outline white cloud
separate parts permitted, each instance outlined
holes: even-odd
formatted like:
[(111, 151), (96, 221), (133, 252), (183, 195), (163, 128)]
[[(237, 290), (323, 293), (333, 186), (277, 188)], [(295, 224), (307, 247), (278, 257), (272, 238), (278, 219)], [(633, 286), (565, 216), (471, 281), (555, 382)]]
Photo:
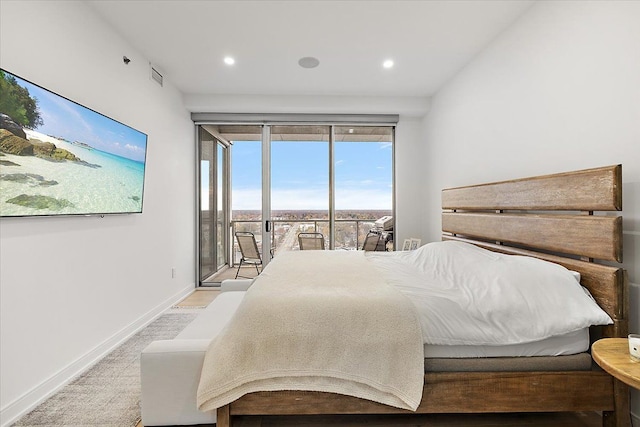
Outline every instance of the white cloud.
[(241, 190), (234, 190), (232, 193), (232, 209), (237, 210), (260, 210), (262, 205), (262, 193), (260, 189), (243, 189)]
[(271, 199), (272, 210), (282, 210), (289, 209), (298, 210), (307, 209), (311, 210), (328, 209), (329, 200), (328, 197), (328, 189), (319, 190), (311, 189), (303, 189), (277, 190), (272, 190)]
[[(392, 197), (391, 188), (384, 188), (356, 189), (349, 189), (336, 191), (336, 209), (391, 209), (392, 203)], [(313, 210), (328, 209), (328, 191), (322, 190), (303, 189), (305, 190), (274, 190), (271, 196), (272, 210), (283, 210), (287, 209), (296, 210)], [(260, 210), (262, 202), (261, 190), (256, 189), (233, 190), (232, 199), (232, 209), (237, 210)]]
[(392, 206), (392, 195), (391, 188), (373, 188), (365, 190), (361, 189), (356, 189), (340, 191), (336, 193), (335, 202), (335, 206), (337, 210), (353, 209), (374, 209), (378, 210), (387, 209), (391, 210)]
[[(142, 148), (134, 145), (128, 144), (126, 144), (125, 147), (126, 149), (135, 153), (141, 152), (143, 151)], [(115, 143), (118, 145), (119, 145), (119, 143)]]

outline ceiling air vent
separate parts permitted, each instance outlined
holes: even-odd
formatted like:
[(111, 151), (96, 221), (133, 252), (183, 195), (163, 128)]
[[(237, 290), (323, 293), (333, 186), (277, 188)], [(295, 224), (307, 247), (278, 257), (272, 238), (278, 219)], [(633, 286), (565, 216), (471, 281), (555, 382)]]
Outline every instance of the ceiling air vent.
[(150, 66), (150, 73), (151, 79), (155, 81), (161, 86), (163, 86), (163, 76), (152, 66)]

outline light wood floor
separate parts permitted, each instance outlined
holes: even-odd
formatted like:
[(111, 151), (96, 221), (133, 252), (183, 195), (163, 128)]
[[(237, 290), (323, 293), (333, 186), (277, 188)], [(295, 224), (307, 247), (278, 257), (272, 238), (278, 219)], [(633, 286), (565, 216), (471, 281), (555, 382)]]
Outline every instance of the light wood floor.
[[(206, 279), (203, 283), (203, 285), (210, 285), (219, 284), (222, 280), (229, 279), (234, 279), (237, 272), (237, 267), (229, 268), (231, 267), (225, 267), (220, 271), (216, 273), (212, 276)], [(241, 267), (238, 278), (254, 278), (259, 274), (256, 270), (255, 266), (249, 265), (251, 266), (246, 266)], [(261, 266), (257, 268), (261, 270)]]
[(179, 307), (186, 308), (199, 307), (205, 307), (219, 295), (220, 290), (216, 288), (200, 287), (195, 291), (180, 302), (174, 306)]
[[(344, 427), (358, 427), (362, 426), (381, 427), (515, 427), (602, 427), (601, 417), (598, 413), (590, 412), (589, 413), (531, 414), (450, 414), (418, 415), (409, 416), (403, 415), (364, 416), (357, 415), (349, 416), (250, 416), (234, 418), (234, 427), (323, 427), (327, 426)], [(180, 307), (199, 307), (208, 305), (219, 294), (219, 290), (210, 288), (200, 288), (176, 305)], [(140, 421), (135, 427), (144, 427)], [(206, 427), (216, 426), (212, 424)]]

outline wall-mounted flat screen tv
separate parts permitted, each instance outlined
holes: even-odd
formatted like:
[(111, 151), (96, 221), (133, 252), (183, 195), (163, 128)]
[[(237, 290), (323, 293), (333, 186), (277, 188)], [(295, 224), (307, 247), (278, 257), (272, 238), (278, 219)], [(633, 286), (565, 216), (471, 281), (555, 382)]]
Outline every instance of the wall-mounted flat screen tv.
[(8, 72), (0, 68), (0, 217), (15, 217), (69, 215), (98, 215), (142, 212), (147, 140), (147, 135), (141, 132)]

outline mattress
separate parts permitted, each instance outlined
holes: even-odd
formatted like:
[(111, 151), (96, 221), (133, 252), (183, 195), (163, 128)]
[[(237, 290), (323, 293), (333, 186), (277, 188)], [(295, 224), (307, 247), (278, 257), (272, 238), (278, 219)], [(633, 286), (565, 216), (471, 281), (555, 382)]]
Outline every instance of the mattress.
[(555, 371), (588, 371), (592, 369), (592, 359), (590, 353), (579, 353), (574, 355), (558, 356), (520, 357), (495, 357), (473, 358), (424, 358), (424, 367), (425, 373), (434, 372), (519, 372), (542, 371), (546, 372)]
[(548, 338), (540, 341), (517, 344), (496, 346), (478, 345), (471, 346), (461, 345), (442, 345), (424, 344), (424, 355), (426, 359), (447, 358), (480, 358), (503, 357), (544, 356), (552, 356), (571, 355), (581, 353), (587, 351), (590, 345), (589, 329), (587, 328), (565, 334)]

